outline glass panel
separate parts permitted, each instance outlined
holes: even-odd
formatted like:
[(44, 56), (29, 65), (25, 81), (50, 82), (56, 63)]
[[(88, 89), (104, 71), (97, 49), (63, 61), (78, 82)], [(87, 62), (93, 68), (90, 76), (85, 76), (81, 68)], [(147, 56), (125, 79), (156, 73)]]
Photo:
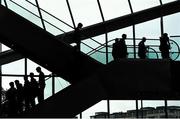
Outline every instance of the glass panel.
[(175, 1), (177, 0), (162, 0), (162, 2), (163, 4)]
[(180, 53), (180, 46), (179, 48), (180, 41), (180, 37), (170, 37), (170, 41), (172, 41), (170, 43), (171, 47), (170, 52), (171, 50), (170, 57), (174, 60), (175, 60), (179, 61), (180, 59), (179, 54), (180, 56), (179, 51)]
[(52, 96), (52, 78), (50, 78), (46, 79), (46, 83), (45, 81), (46, 84), (44, 92), (44, 98), (46, 99), (51, 96)]
[[(39, 65), (29, 59), (27, 59), (27, 73), (28, 75), (31, 71), (32, 72), (36, 75), (38, 75), (37, 71), (36, 70), (36, 69)], [(51, 72), (44, 68), (40, 66), (42, 71), (43, 71), (45, 75), (47, 75), (51, 74)]]
[(100, 102), (91, 107), (83, 112), (82, 113), (82, 117), (85, 119), (89, 119), (91, 118), (89, 117), (94, 118), (92, 117), (98, 114), (102, 115), (104, 117), (96, 117), (99, 118), (103, 118), (107, 117), (106, 113), (107, 115), (107, 102), (108, 101), (104, 100)]
[[(129, 100), (110, 100), (110, 118), (130, 118), (134, 117), (135, 118), (136, 113), (134, 112), (136, 112), (135, 108), (136, 110), (136, 105), (135, 101)], [(133, 115), (135, 116), (132, 116)]]
[(133, 40), (132, 39), (133, 35), (132, 26), (128, 27), (118, 30), (108, 33), (108, 41), (110, 42), (107, 44), (111, 46), (110, 48), (109, 46), (109, 53), (110, 51), (109, 55), (108, 59), (109, 57), (109, 62), (113, 60), (112, 56), (111, 52), (112, 53), (112, 45), (115, 41), (115, 38), (122, 38), (122, 34), (126, 34), (127, 35), (127, 39), (125, 41), (127, 46), (128, 54), (129, 52), (128, 58), (132, 58), (134, 57), (133, 52), (133, 46), (132, 48), (133, 44)]
[[(46, 0), (38, 0), (40, 7), (51, 14), (55, 16), (63, 21), (67, 23), (71, 26), (73, 26), (72, 23), (68, 8), (66, 2), (66, 0), (52, 0), (54, 1)], [(42, 12), (43, 18), (47, 20), (51, 23), (52, 23), (58, 27), (66, 31), (67, 32), (73, 29), (70, 28), (66, 26), (68, 25), (65, 25), (51, 17), (44, 12)]]
[(93, 24), (98, 23), (102, 21), (98, 6), (97, 1), (98, 0), (69, 0), (69, 1), (72, 11), (75, 22), (77, 25), (79, 22), (83, 23), (83, 26), (88, 26)]
[(131, 0), (131, 4), (133, 9), (133, 12), (135, 12), (139, 11), (153, 7), (160, 5), (160, 4), (159, 0)]
[(16, 61), (8, 64), (2, 65), (2, 74), (19, 74), (24, 75), (25, 72), (23, 71), (25, 71), (24, 66), (24, 59), (23, 59)]
[(180, 13), (175, 13), (177, 14), (174, 14), (167, 16), (164, 17), (164, 31), (166, 34), (167, 32), (169, 36), (179, 35), (180, 33), (180, 27), (179, 23), (180, 19)]
[(5, 45), (2, 44), (2, 51), (6, 51), (11, 49)]
[(166, 103), (162, 100), (143, 100), (143, 118), (165, 118), (164, 107), (164, 103)]
[(16, 80), (20, 80), (18, 81), (24, 85), (24, 78), (23, 77), (19, 77), (15, 76), (17, 77), (11, 76), (2, 76), (2, 86), (4, 90), (8, 90), (10, 88), (9, 84), (10, 82), (14, 82)]
[(171, 100), (167, 101), (168, 105), (167, 103), (168, 107), (168, 117), (171, 118), (180, 118), (180, 101), (178, 100)]
[(59, 77), (55, 77), (55, 93), (56, 93), (69, 86), (70, 84), (70, 83), (66, 81)]
[[(42, 24), (40, 18), (36, 17), (36, 16), (20, 7), (16, 4), (15, 4), (12, 2), (7, 0), (8, 8), (20, 15), (25, 18), (34, 23), (40, 27), (42, 27)], [(18, 3), (20, 5), (24, 7), (35, 14), (39, 16), (37, 10), (37, 8), (31, 5), (23, 0), (19, 0)]]
[(129, 5), (127, 0), (110, 0), (112, 1), (106, 0), (102, 0), (100, 1), (102, 9), (105, 19), (106, 20), (112, 19), (115, 18), (128, 14), (130, 14), (130, 10)]

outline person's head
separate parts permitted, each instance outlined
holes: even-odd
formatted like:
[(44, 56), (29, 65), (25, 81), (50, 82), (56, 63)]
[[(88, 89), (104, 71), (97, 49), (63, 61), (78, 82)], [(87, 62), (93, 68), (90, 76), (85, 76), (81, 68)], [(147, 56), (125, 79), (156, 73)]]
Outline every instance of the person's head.
[(30, 75), (30, 77), (34, 77), (34, 73), (31, 72)]
[(116, 37), (115, 42), (118, 42), (118, 38), (117, 39)]
[(38, 73), (41, 72), (41, 68), (39, 67), (37, 67), (36, 70)]
[(10, 87), (14, 87), (14, 82), (11, 82), (9, 83)]
[(15, 84), (18, 85), (19, 84), (19, 80), (15, 80)]
[(164, 37), (168, 37), (168, 34), (166, 33), (163, 34)]
[(122, 34), (122, 38), (125, 39), (127, 38), (127, 35), (126, 34)]
[(80, 28), (84, 27), (83, 26), (83, 24), (82, 23), (78, 23), (77, 27)]
[(146, 42), (146, 37), (143, 37), (142, 40), (144, 42)]

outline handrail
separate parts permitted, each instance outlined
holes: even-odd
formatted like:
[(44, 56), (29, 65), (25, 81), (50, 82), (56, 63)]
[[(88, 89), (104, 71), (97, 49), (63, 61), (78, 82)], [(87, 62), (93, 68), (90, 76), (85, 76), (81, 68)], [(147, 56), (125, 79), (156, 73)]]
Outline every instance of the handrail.
[[(41, 10), (54, 18), (59, 21), (60, 21), (68, 26), (73, 29), (75, 28), (73, 27), (67, 23), (60, 19), (48, 12), (41, 8), (39, 9)], [(37, 6), (28, 0), (24, 0), (26, 1), (32, 5), (36, 7), (37, 7)]]
[[(41, 18), (39, 16), (27, 9), (17, 3), (12, 0), (8, 0), (10, 1), (18, 6), (23, 9), (35, 16), (39, 18)], [(65, 32), (65, 31), (56, 26), (44, 19), (43, 20), (52, 26), (56, 28), (62, 32), (66, 33)]]
[[(103, 46), (99, 46), (95, 48), (93, 48), (89, 46), (86, 44), (85, 43), (86, 46), (92, 49), (92, 50), (87, 53), (87, 55), (91, 55), (97, 52), (102, 53), (106, 53), (106, 52), (100, 51), (100, 50), (104, 48)], [(170, 39), (170, 41), (174, 43), (174, 45), (175, 43), (178, 49), (178, 51), (176, 52), (170, 52), (171, 54), (175, 53), (179, 54), (172, 60), (176, 60), (180, 55), (180, 47), (179, 46), (174, 40)], [(154, 49), (152, 48), (148, 48), (152, 50), (156, 53), (157, 58), (159, 58), (158, 53), (161, 53), (159, 52), (158, 52)], [(159, 45), (148, 45), (151, 47), (159, 47)], [(114, 39), (110, 40), (109, 41), (108, 43), (114, 41)], [(146, 39), (149, 40), (160, 40), (158, 39)], [(132, 40), (132, 38), (128, 38), (125, 40)], [(136, 40), (142, 40), (140, 38), (136, 38)], [(129, 47), (127, 48), (131, 48), (132, 45), (128, 45)], [(112, 48), (112, 45), (107, 46), (111, 48)], [(137, 44), (136, 47), (137, 48), (138, 48)], [(110, 52), (108, 52), (108, 53), (112, 53)]]
[[(75, 27), (73, 27), (60, 19), (56, 17), (48, 12), (41, 8), (39, 9), (41, 10), (49, 15), (59, 21), (63, 23), (71, 28), (75, 29), (73, 28)], [(39, 18), (41, 18), (39, 16), (28, 10), (15, 2), (11, 0), (9, 0), (20, 7), (25, 10)], [(44, 19), (43, 20), (52, 26), (56, 28), (62, 32), (67, 33), (61, 29), (60, 28), (56, 26)], [(103, 44), (97, 41), (92, 38), (90, 38), (90, 39), (100, 45), (101, 45)], [(31, 2), (27, 0), (24, 1), (26, 1), (30, 4), (36, 7), (38, 7), (36, 5)], [(81, 41), (81, 43), (82, 43), (82, 42)]]

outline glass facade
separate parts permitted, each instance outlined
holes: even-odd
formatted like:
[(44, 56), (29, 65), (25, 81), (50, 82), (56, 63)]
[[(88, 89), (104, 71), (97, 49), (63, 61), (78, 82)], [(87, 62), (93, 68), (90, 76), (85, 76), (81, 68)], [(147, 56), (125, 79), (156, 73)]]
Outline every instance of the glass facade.
[[(126, 15), (132, 14), (146, 9), (161, 5), (161, 1), (163, 5), (164, 4), (175, 1), (176, 0), (147, 0), (149, 1), (141, 0), (110, 0), (112, 1), (104, 0), (52, 0), (54, 1), (46, 0), (38, 0), (42, 17), (41, 18), (37, 8), (35, 0), (21, 0), (17, 1), (13, 0), (6, 0), (8, 8), (13, 11), (20, 15), (42, 28), (43, 28), (41, 19), (43, 20), (47, 31), (54, 35), (54, 36), (72, 31), (73, 31), (75, 26), (80, 22), (83, 23), (83, 28), (98, 23), (109, 20)], [(149, 46), (147, 57), (150, 59), (161, 59), (161, 54), (159, 50), (159, 38), (162, 32), (166, 33), (170, 36), (171, 49), (170, 56), (172, 60), (180, 60), (179, 56), (180, 50), (179, 46), (180, 42), (180, 27), (179, 23), (180, 19), (180, 13), (170, 15), (166, 16), (145, 22), (137, 24), (111, 32), (90, 38), (82, 41), (81, 46), (81, 51), (95, 59), (100, 62), (104, 64), (113, 60), (111, 53), (112, 53), (112, 45), (115, 41), (113, 40), (116, 38), (120, 38), (123, 33), (127, 34), (127, 38), (126, 43), (128, 47), (128, 58), (139, 58), (137, 55), (137, 46), (143, 36), (147, 38), (146, 45)], [(27, 65), (24, 58), (20, 60), (16, 61), (2, 66), (2, 86), (6, 91), (9, 87), (9, 82), (13, 81), (17, 79), (23, 84), (23, 76), (33, 71), (37, 76), (37, 72), (35, 70), (38, 65), (29, 59), (27, 59)], [(46, 82), (45, 99), (49, 97), (70, 85), (70, 83), (59, 77), (52, 77), (52, 74)], [(136, 105), (135, 100), (110, 100), (110, 114), (117, 112), (124, 112), (130, 110), (136, 110)], [(86, 110), (82, 112), (82, 118), (88, 118), (93, 115), (97, 112), (108, 112), (107, 106), (107, 102), (108, 101), (104, 100)], [(141, 102), (142, 101), (138, 101), (138, 110), (141, 106), (146, 107), (151, 107), (164, 106), (164, 100), (158, 100), (154, 101), (150, 100), (144, 100), (140, 106)], [(175, 101), (168, 101), (168, 106), (180, 106), (180, 102), (177, 100)], [(42, 70), (47, 76), (53, 73), (43, 68)], [(11, 49), (3, 45), (1, 50), (4, 51)], [(1, 5), (6, 5), (4, 0)], [(106, 40), (108, 47), (106, 50)], [(130, 7), (131, 4), (132, 10)], [(135, 42), (132, 40), (135, 39)], [(133, 55), (136, 54), (136, 57)]]

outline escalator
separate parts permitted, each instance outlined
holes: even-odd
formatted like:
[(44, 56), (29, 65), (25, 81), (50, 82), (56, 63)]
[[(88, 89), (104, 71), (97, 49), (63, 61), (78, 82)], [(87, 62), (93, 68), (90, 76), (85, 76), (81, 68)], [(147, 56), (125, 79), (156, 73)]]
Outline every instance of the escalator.
[(96, 72), (90, 77), (85, 80), (79, 82), (66, 88), (60, 92), (53, 96), (45, 100), (45, 102), (38, 105), (32, 110), (26, 114), (22, 115), (22, 117), (42, 117), (40, 118), (47, 117), (72, 118), (102, 100), (136, 100), (134, 99), (141, 100), (165, 100), (163, 99), (170, 100), (175, 100), (180, 99), (180, 92), (178, 84), (178, 80), (174, 79), (175, 73), (177, 77), (176, 71), (172, 73), (171, 68), (178, 67), (180, 66), (176, 62), (168, 60), (152, 60), (144, 59), (146, 60), (138, 59), (124, 59), (117, 61), (113, 61), (108, 64), (100, 69)]
[[(166, 93), (171, 91), (171, 87), (167, 86), (168, 82), (164, 84), (165, 89), (162, 88), (161, 91), (157, 86), (155, 90), (150, 91), (153, 87), (153, 83), (149, 83), (149, 87), (144, 87), (137, 90), (133, 90), (137, 87), (141, 87), (142, 83), (137, 83), (136, 87), (131, 88), (132, 84), (128, 87), (123, 87), (125, 82), (127, 85), (130, 80), (136, 83), (136, 79), (133, 80), (129, 77), (127, 83), (126, 78), (122, 78), (120, 82), (115, 82), (120, 79), (120, 78), (117, 66), (121, 66), (123, 64), (111, 63), (106, 66), (102, 64), (82, 53), (80, 53), (80, 61), (77, 61), (77, 57), (74, 51), (74, 48), (69, 45), (64, 41), (58, 41), (57, 38), (28, 21), (11, 11), (7, 9), (0, 5), (0, 23), (1, 27), (0, 32), (0, 39), (2, 43), (8, 46), (17, 52), (21, 53), (23, 56), (28, 58), (49, 70), (55, 73), (69, 82), (74, 84), (53, 96), (49, 98), (43, 103), (38, 105), (29, 113), (24, 115), (26, 117), (73, 117), (96, 103), (104, 99), (110, 98), (115, 99), (135, 99), (141, 95), (143, 100), (143, 95), (144, 93), (148, 94), (147, 97), (151, 96), (158, 99), (163, 97)], [(84, 28), (82, 32), (85, 33), (91, 31), (101, 30), (101, 32), (96, 32), (97, 34), (92, 33), (85, 38), (87, 38), (101, 34), (106, 32), (101, 28), (110, 25), (111, 23), (118, 24), (114, 20), (98, 25), (93, 25), (90, 27)], [(151, 74), (154, 76), (160, 73), (166, 74), (165, 81), (169, 79), (169, 74), (168, 68), (164, 68), (168, 70), (160, 70), (158, 73), (158, 70), (152, 70)], [(123, 66), (126, 68), (126, 72), (120, 69), (121, 73), (127, 74), (127, 68), (132, 66), (137, 71), (139, 65), (129, 64)], [(67, 33), (63, 40), (69, 39), (68, 43), (72, 43), (72, 31), (71, 33)], [(176, 4), (172, 13), (179, 12), (180, 10), (176, 8), (180, 3), (178, 0), (172, 4)], [(130, 89), (123, 92), (121, 96), (118, 95), (118, 91), (123, 91), (121, 90), (125, 88)], [(158, 90), (160, 92), (164, 92), (158, 97), (156, 97), (157, 93), (154, 92)], [(139, 82), (143, 82), (144, 77), (139, 77)], [(152, 66), (153, 65), (144, 66), (144, 64), (140, 65), (145, 68)], [(154, 81), (160, 77), (152, 77)], [(136, 95), (138, 91), (141, 91), (141, 94)], [(132, 25), (137, 22), (131, 22)], [(149, 89), (144, 92), (142, 91), (146, 89)], [(121, 88), (117, 88), (120, 84)], [(128, 96), (132, 93), (132, 97)], [(145, 21), (150, 19), (148, 17)], [(159, 17), (159, 13), (158, 15), (155, 17)], [(120, 28), (114, 28), (115, 30)], [(132, 70), (129, 74), (133, 72)], [(61, 36), (58, 38), (61, 39)]]
[[(55, 73), (66, 80), (72, 83), (76, 82), (91, 74), (94, 70), (95, 69), (102, 66), (102, 64), (82, 53), (80, 53), (78, 57), (73, 47), (63, 42), (59, 42), (53, 35), (45, 31), (44, 30), (25, 19), (13, 12), (2, 6), (1, 5), (0, 10), (1, 10), (0, 19), (1, 24), (0, 35), (1, 42), (11, 48), (15, 51), (21, 53), (23, 56), (28, 58), (49, 70)], [(78, 59), (82, 60), (80, 61), (76, 60)]]

